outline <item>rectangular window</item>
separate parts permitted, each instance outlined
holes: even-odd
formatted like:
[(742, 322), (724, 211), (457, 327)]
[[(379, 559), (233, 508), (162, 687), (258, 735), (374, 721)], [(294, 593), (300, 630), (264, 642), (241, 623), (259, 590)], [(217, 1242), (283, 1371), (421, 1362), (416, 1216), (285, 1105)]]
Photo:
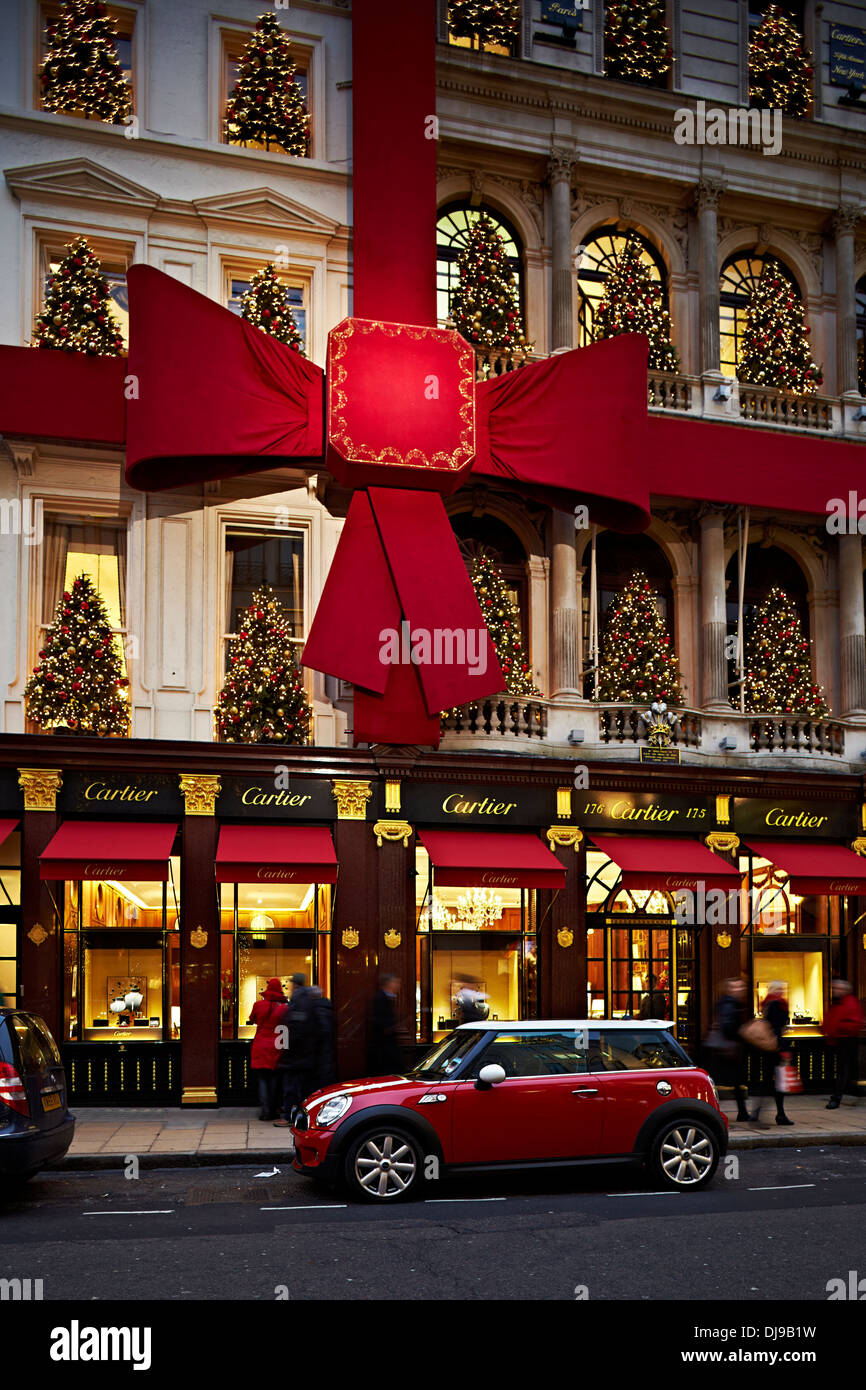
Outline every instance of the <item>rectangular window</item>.
[[(222, 37), (221, 87), (219, 104), (220, 122), (219, 139), (221, 143), (229, 143), (225, 127), (224, 115), (228, 99), (236, 84), (244, 48), (250, 37), (250, 32), (224, 32)], [(313, 134), (313, 113), (310, 102), (312, 49), (292, 41), (292, 57), (296, 67), (295, 80), (301, 91), (309, 119), (308, 125), (307, 156), (311, 153)], [(266, 150), (265, 142), (251, 141), (244, 147)]]
[(67, 1041), (112, 1042), (126, 1032), (137, 1041), (161, 1041), (180, 1036), (180, 1008), (179, 857), (169, 860), (169, 881), (67, 881), (64, 894), (64, 1035)]
[[(305, 354), (307, 350), (307, 285), (298, 283), (292, 283), (292, 278), (288, 275), (279, 277), (287, 290), (292, 316), (301, 337)], [(240, 317), (242, 307), (241, 302), (250, 287), (250, 273), (237, 273), (229, 272), (227, 290), (226, 307)]]
[(40, 648), (48, 636), (62, 595), (69, 590), (75, 578), (86, 573), (104, 601), (120, 655), (123, 675), (128, 676), (126, 657), (127, 646), (126, 605), (127, 575), (127, 526), (124, 520), (95, 517), (84, 521), (79, 515), (45, 514), (42, 556), (40, 609), (38, 623), (38, 643)]
[(603, 1029), (598, 1033), (590, 1032), (590, 1069), (594, 1071), (611, 1071), (690, 1067), (694, 1064), (688, 1056), (669, 1035), (659, 1031), (633, 1031), (621, 1029)]
[[(101, 271), (108, 284), (111, 310), (119, 326), (125, 351), (129, 342), (129, 305), (126, 271), (132, 260), (132, 249), (89, 237), (85, 230), (84, 234), (92, 250), (99, 260)], [(57, 271), (66, 253), (67, 244), (73, 240), (73, 232), (59, 237), (53, 235), (50, 241), (44, 241), (41, 247), (38, 306), (39, 310), (43, 308), (46, 300), (49, 277)]]
[(482, 1067), (492, 1064), (501, 1065), (507, 1077), (536, 1077), (569, 1074), (575, 1075), (587, 1072), (587, 1062), (585, 1041), (582, 1034), (563, 1030), (543, 1033), (498, 1033), (494, 1040), (469, 1067), (465, 1078), (476, 1077)]
[(790, 1016), (790, 1029), (794, 1034), (815, 1035), (823, 1019), (824, 981), (824, 950), (784, 951), (766, 950), (762, 947), (754, 951), (753, 974), (754, 984), (753, 1001), (755, 1013), (759, 1013), (773, 982), (781, 982)]
[[(134, 47), (135, 11), (116, 4), (107, 4), (106, 8), (110, 16), (114, 20), (117, 34), (116, 50), (121, 71), (132, 92), (131, 111), (136, 112), (136, 97), (133, 66), (134, 62)], [(34, 106), (42, 110), (42, 104), (38, 70), (48, 51), (46, 36), (46, 25), (57, 21), (61, 11), (61, 0), (44, 0), (39, 9), (39, 42), (37, 50), (37, 71), (35, 75)]]
[(20, 919), (20, 850), (21, 839), (20, 830), (7, 837), (0, 847), (0, 1008), (16, 1007), (17, 1002), (17, 941)]
[(257, 531), (230, 531), (226, 534), (224, 631), (223, 636), (225, 670), (231, 651), (232, 641), (239, 630), (245, 613), (257, 588), (267, 584), (273, 589), (287, 616), (291, 628), (295, 657), (299, 658), (305, 635), (304, 592), (304, 533), (287, 529), (276, 534)]

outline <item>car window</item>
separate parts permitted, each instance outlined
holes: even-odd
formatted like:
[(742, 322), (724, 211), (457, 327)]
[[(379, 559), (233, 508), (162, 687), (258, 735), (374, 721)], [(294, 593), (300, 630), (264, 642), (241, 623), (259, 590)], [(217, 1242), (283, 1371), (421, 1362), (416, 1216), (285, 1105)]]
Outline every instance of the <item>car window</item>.
[(17, 1041), (19, 1055), (25, 1071), (29, 1075), (40, 1074), (56, 1063), (56, 1050), (53, 1044), (40, 1035), (30, 1018), (20, 1015), (12, 1015), (12, 1025)]
[(480, 1031), (465, 1031), (459, 1030), (438, 1044), (420, 1060), (412, 1070), (412, 1074), (431, 1080), (443, 1078), (451, 1074), (483, 1035)]
[(13, 1053), (12, 1038), (10, 1027), (10, 1021), (8, 1016), (0, 1016), (0, 1061), (15, 1065), (17, 1060)]
[(47, 1026), (42, 1019), (31, 1014), (28, 1019), (41, 1041), (42, 1047), (47, 1056), (53, 1064), (57, 1065), (61, 1064), (62, 1059), (56, 1043)]
[(613, 1071), (664, 1068), (689, 1067), (694, 1065), (670, 1034), (656, 1030), (601, 1029), (590, 1033), (589, 1064), (591, 1069)]
[(492, 1042), (475, 1060), (467, 1073), (467, 1078), (476, 1078), (481, 1067), (495, 1063), (502, 1066), (507, 1077), (528, 1077), (573, 1074), (587, 1071), (584, 1033), (565, 1030), (539, 1032), (497, 1033)]

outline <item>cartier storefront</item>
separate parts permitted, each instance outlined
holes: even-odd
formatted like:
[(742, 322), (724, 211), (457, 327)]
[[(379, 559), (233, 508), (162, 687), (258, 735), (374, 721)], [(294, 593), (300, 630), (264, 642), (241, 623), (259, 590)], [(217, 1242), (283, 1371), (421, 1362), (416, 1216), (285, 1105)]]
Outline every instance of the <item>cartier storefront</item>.
[(61, 1045), (75, 1103), (144, 1105), (252, 1103), (249, 1014), (267, 979), (301, 973), (333, 999), (340, 1078), (365, 1074), (369, 1007), (383, 973), (396, 976), (406, 1063), (460, 1022), (462, 998), (471, 993), (489, 1018), (669, 1017), (686, 1049), (698, 1053), (724, 980), (742, 972), (757, 1012), (772, 980), (783, 982), (791, 1013), (790, 1040), (808, 1088), (827, 1085), (827, 1057), (821, 1027), (834, 974), (866, 987), (866, 840), (860, 779), (843, 775), (769, 778), (700, 768), (601, 762), (590, 767), (590, 790), (577, 789), (569, 760), (396, 750), (289, 749), (12, 735), (0, 736), (0, 990), (2, 1001), (43, 1015)]

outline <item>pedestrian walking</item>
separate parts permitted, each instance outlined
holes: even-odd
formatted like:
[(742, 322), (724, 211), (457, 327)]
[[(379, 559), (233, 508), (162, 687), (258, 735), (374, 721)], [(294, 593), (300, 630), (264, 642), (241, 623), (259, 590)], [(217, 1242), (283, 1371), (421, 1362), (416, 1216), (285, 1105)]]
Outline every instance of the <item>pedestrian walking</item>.
[(466, 983), (458, 992), (455, 1001), (455, 1014), (458, 1025), (486, 1021), (489, 1016), (489, 1005), (487, 1001), (487, 997), (480, 989), (477, 982)]
[(826, 1109), (838, 1108), (846, 1091), (856, 1095), (855, 1082), (859, 1042), (866, 1030), (866, 1016), (850, 982), (843, 979), (834, 979), (831, 987), (832, 1003), (825, 1017), (822, 1030), (829, 1046), (834, 1064), (834, 1086)]
[(401, 1071), (401, 1064), (397, 1007), (400, 981), (396, 975), (388, 973), (381, 976), (380, 987), (372, 1001), (370, 1010), (368, 1028), (367, 1074), (371, 1076), (392, 1075)]
[(282, 1050), (277, 1064), (282, 1083), (282, 1115), (274, 1121), (276, 1127), (285, 1127), (291, 1125), (296, 1111), (300, 1109), (306, 1096), (312, 1091), (315, 1049), (315, 1041), (313, 1011), (315, 997), (306, 984), (306, 977), (298, 972), (290, 977), (291, 993), (285, 1015), (288, 1032), (288, 1047)]
[(704, 1044), (713, 1055), (711, 1063), (714, 1077), (722, 1085), (732, 1087), (737, 1105), (736, 1121), (743, 1122), (750, 1120), (747, 1104), (748, 1096), (747, 1049), (739, 1033), (746, 1021), (746, 1001), (747, 993), (745, 981), (738, 977), (724, 981), (722, 994), (717, 1002), (715, 1024)]
[(638, 1018), (642, 1020), (652, 1019), (665, 1020), (667, 1009), (666, 995), (658, 986), (657, 976), (651, 972), (648, 977), (648, 990), (641, 1002), (639, 1009)]
[(278, 1112), (281, 1080), (277, 1067), (282, 1052), (277, 1045), (277, 1029), (284, 1021), (288, 1002), (279, 979), (275, 977), (268, 980), (262, 997), (253, 1004), (248, 1023), (257, 1027), (250, 1053), (250, 1066), (257, 1084), (260, 1107), (259, 1119), (263, 1121), (274, 1120)]
[(332, 1084), (336, 1079), (335, 1029), (332, 1003), (317, 986), (310, 986), (312, 1022), (312, 1058), (311, 1093)]
[(785, 994), (786, 986), (783, 981), (772, 981), (761, 1008), (762, 1016), (775, 1036), (777, 1046), (775, 1053), (765, 1054), (770, 1070), (770, 1079), (764, 1095), (758, 1095), (755, 1108), (749, 1118), (753, 1125), (763, 1128), (760, 1116), (763, 1100), (768, 1097), (774, 1098), (776, 1107), (776, 1124), (782, 1126), (795, 1124), (785, 1113), (783, 1093), (779, 1091), (776, 1085), (777, 1068), (783, 1063), (783, 1034), (790, 1018)]

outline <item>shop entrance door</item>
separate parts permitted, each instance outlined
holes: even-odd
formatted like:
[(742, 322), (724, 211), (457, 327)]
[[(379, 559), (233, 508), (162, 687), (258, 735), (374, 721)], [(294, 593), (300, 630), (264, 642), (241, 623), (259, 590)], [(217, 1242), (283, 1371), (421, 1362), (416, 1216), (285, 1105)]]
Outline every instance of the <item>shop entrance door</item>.
[(693, 931), (676, 927), (669, 919), (654, 917), (632, 918), (624, 923), (621, 917), (613, 916), (607, 918), (608, 978), (608, 1016), (612, 1018), (661, 1019), (674, 1021), (677, 1038), (687, 1050), (695, 1045), (698, 1032), (696, 1014), (697, 988), (696, 971), (697, 967)]

